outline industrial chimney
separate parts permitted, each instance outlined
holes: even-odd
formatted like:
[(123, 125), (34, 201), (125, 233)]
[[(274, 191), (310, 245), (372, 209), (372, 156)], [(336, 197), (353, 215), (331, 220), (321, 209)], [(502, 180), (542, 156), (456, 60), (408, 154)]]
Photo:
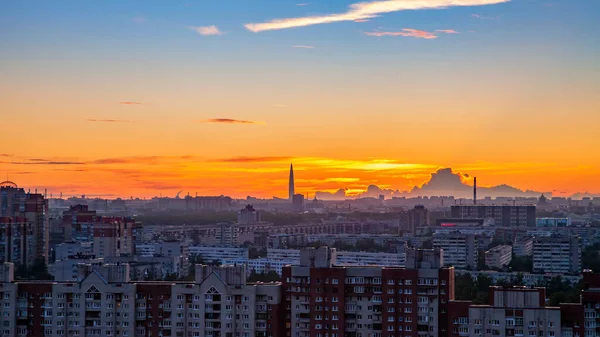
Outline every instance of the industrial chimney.
[(474, 177), (474, 181), (473, 194), (473, 204), (476, 205), (477, 205), (477, 179), (478, 178)]

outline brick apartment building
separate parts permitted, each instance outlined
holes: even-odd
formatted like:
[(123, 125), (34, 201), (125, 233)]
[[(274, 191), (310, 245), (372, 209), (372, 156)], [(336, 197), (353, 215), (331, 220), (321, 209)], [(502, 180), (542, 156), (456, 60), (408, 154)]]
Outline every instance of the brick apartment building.
[(294, 337), (388, 337), (445, 336), (449, 300), (454, 300), (454, 267), (444, 267), (440, 250), (408, 250), (406, 268), (359, 267), (355, 268), (335, 266), (336, 250), (325, 247), (317, 249), (302, 249), (301, 254), (300, 265), (284, 267), (282, 276), (283, 302), (285, 310), (286, 336)]
[(166, 282), (129, 282), (128, 264), (108, 266), (87, 271), (80, 282), (55, 282), (51, 281), (17, 282), (13, 280), (14, 266), (11, 262), (0, 265), (0, 310), (1, 314), (0, 337), (60, 337), (73, 336), (156, 337), (160, 336), (187, 337), (268, 337), (283, 336), (283, 322), (278, 314), (281, 310), (280, 283), (247, 284), (244, 266), (215, 267), (198, 265), (196, 271), (196, 281), (184, 283)]

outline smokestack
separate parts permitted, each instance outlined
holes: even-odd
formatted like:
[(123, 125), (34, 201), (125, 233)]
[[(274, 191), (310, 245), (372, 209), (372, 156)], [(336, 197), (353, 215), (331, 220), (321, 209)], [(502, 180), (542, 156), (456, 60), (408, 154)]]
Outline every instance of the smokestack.
[(477, 179), (478, 178), (474, 177), (474, 184), (473, 197), (473, 201), (474, 205), (477, 205)]

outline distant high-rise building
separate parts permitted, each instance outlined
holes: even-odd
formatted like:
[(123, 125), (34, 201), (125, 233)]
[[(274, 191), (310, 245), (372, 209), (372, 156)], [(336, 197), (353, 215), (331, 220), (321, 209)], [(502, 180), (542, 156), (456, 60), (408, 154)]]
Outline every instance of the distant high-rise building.
[(132, 255), (134, 252), (134, 231), (137, 225), (133, 219), (126, 217), (103, 217), (97, 216), (95, 211), (89, 210), (87, 205), (75, 205), (63, 213), (63, 222), (65, 237), (65, 241), (70, 242), (88, 243), (92, 244), (94, 254), (98, 257), (110, 257), (126, 255)]
[(304, 210), (304, 196), (301, 194), (294, 194), (292, 197), (293, 210), (296, 212), (303, 212)]
[(494, 219), (495, 226), (510, 227), (535, 227), (536, 223), (536, 206), (506, 205), (477, 205), (473, 206), (469, 205), (453, 205), (451, 208), (451, 218), (488, 219)]
[(417, 227), (423, 227), (429, 225), (429, 210), (422, 205), (417, 205), (413, 209), (408, 210), (408, 230), (413, 233), (414, 233)]
[(1, 258), (4, 262), (12, 262), (29, 266), (38, 258), (42, 258), (47, 264), (48, 260), (48, 234), (49, 230), (48, 215), (48, 201), (42, 194), (25, 192), (24, 188), (19, 188), (15, 183), (8, 181), (0, 182), (0, 214), (1, 219), (0, 240), (1, 244), (0, 249), (4, 251)]
[(292, 201), (295, 193), (294, 175), (293, 168), (293, 164), (290, 164), (289, 183), (289, 200)]
[(252, 205), (247, 205), (245, 208), (241, 209), (238, 213), (238, 224), (255, 224), (261, 221), (261, 215), (260, 211), (256, 210)]

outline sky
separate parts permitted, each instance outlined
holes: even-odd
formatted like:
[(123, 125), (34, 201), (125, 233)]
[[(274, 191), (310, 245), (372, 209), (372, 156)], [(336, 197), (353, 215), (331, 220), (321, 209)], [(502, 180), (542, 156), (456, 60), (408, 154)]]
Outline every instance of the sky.
[(161, 0), (49, 1), (5, 1), (0, 6), (0, 180), (7, 178), (25, 188), (47, 188), (50, 193), (146, 197), (184, 193), (207, 195), (286, 197), (289, 163), (295, 163), (296, 191), (303, 194), (347, 188), (349, 194), (362, 192), (369, 184), (402, 191), (421, 185), (440, 167), (478, 177), (478, 185), (491, 186), (501, 184), (564, 195), (580, 192), (600, 193), (600, 99), (600, 20), (600, 0), (396, 0), (358, 2), (354, 0), (211, 0), (165, 1)]

